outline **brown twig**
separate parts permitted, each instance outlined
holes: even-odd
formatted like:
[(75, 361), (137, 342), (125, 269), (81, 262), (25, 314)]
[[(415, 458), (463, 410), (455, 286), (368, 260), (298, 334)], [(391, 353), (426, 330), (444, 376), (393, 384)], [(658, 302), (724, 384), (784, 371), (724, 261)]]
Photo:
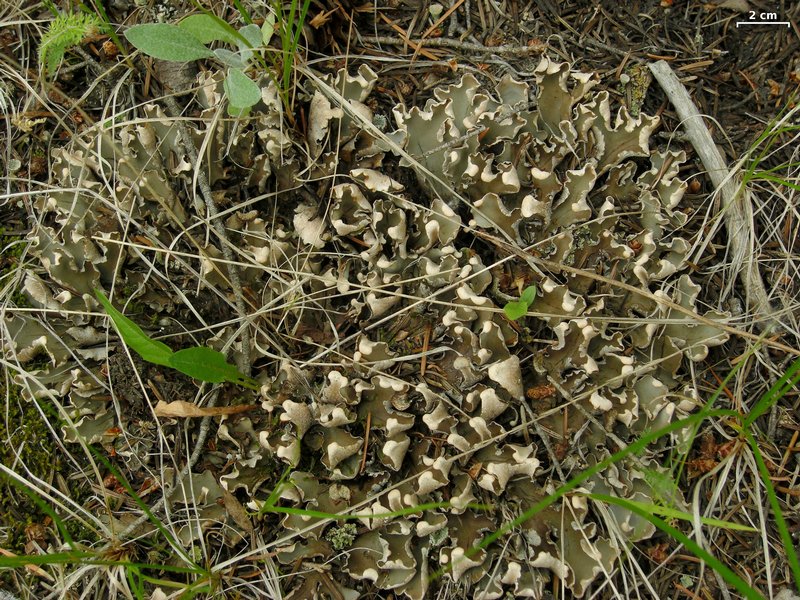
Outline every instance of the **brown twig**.
[(421, 37), (423, 39), (428, 38), (429, 35), (434, 31), (462, 5), (466, 0), (457, 0), (446, 12), (423, 33)]
[[(527, 46), (515, 46), (511, 45), (489, 46), (459, 41), (447, 38), (439, 38), (420, 40), (411, 40), (405, 37), (404, 41), (415, 50), (418, 45), (423, 44), (428, 47), (435, 48), (439, 47), (459, 50), (464, 52), (487, 53), (516, 56), (525, 56), (541, 54), (546, 50), (547, 44), (538, 43)], [(400, 40), (386, 36), (361, 36), (364, 42), (373, 44), (400, 45)], [(437, 56), (432, 60), (438, 60)]]
[(668, 63), (661, 61), (650, 65), (650, 70), (674, 106), (689, 139), (706, 169), (713, 184), (723, 201), (722, 215), (728, 232), (729, 248), (740, 278), (744, 286), (748, 302), (757, 315), (767, 322), (783, 326), (771, 306), (769, 297), (758, 269), (757, 263), (744, 259), (753, 252), (748, 246), (752, 236), (746, 215), (751, 209), (748, 203), (748, 196), (739, 179), (732, 176), (690, 96)]
[(420, 365), (420, 377), (424, 377), (427, 367), (427, 353), (429, 346), (432, 324), (427, 324), (424, 332), (422, 354)]
[[(419, 41), (415, 42), (411, 40), (406, 34), (406, 32), (393, 21), (381, 13), (380, 16), (389, 26), (397, 32), (402, 41), (402, 45), (408, 45), (417, 53), (421, 54), (430, 60), (439, 60), (439, 57), (432, 53), (424, 49)], [(400, 45), (400, 40), (390, 37), (380, 38), (385, 40), (385, 44)], [(366, 37), (361, 38), (367, 41)]]

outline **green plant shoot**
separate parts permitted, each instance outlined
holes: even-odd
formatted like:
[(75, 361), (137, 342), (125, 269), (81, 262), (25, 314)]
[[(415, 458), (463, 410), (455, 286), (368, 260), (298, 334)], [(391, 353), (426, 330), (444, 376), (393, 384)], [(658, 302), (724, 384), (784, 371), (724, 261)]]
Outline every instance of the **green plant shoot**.
[(522, 293), (519, 300), (508, 302), (504, 307), (504, 311), (507, 317), (511, 320), (516, 320), (527, 314), (529, 308), (536, 298), (537, 288), (533, 285), (529, 285)]
[[(177, 25), (162, 23), (141, 24), (130, 27), (125, 33), (127, 40), (136, 48), (145, 54), (163, 60), (179, 62), (188, 62), (205, 58), (215, 58), (228, 68), (224, 83), (224, 89), (228, 102), (228, 114), (235, 117), (246, 116), (249, 111), (261, 98), (260, 88), (246, 73), (247, 69), (255, 63), (266, 69), (265, 58), (269, 59), (275, 71), (281, 70), (279, 75), (271, 74), (280, 91), (284, 104), (289, 108), (289, 86), (291, 82), (291, 70), (302, 31), (303, 25), (310, 6), (310, 0), (292, 0), (288, 13), (284, 11), (282, 2), (273, 1), (271, 10), (259, 28), (245, 12), (241, 13), (247, 24), (237, 30), (225, 21), (198, 6), (205, 12), (188, 16)], [(256, 52), (268, 45), (276, 33), (280, 39), (282, 67), (278, 67), (278, 60), (269, 52)], [(218, 41), (236, 49), (217, 48), (212, 51), (207, 45)], [(290, 120), (292, 112), (288, 110)]]
[(86, 13), (59, 14), (49, 25), (47, 31), (43, 34), (38, 48), (39, 62), (40, 66), (47, 75), (55, 72), (68, 49), (78, 45), (86, 38), (106, 30), (105, 24), (95, 15)]
[(243, 374), (233, 365), (227, 362), (223, 354), (208, 347), (193, 347), (174, 352), (166, 344), (152, 339), (140, 327), (117, 310), (100, 290), (96, 288), (95, 295), (110, 317), (123, 342), (148, 362), (169, 367), (196, 379), (211, 383), (231, 382), (255, 390), (259, 389), (258, 381)]

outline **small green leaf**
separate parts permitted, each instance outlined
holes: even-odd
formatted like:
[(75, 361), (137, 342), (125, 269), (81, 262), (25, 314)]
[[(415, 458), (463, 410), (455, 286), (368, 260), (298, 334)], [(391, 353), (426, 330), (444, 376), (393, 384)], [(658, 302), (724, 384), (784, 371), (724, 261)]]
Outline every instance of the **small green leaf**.
[(513, 301), (507, 303), (504, 307), (504, 311), (507, 317), (511, 320), (515, 320), (520, 318), (524, 316), (527, 312), (528, 308), (528, 304), (522, 301)]
[(183, 20), (177, 25), (192, 35), (203, 44), (208, 44), (215, 41), (220, 41), (235, 46), (237, 45), (239, 41), (232, 27), (220, 19), (216, 19), (210, 15), (204, 14), (192, 14)]
[(261, 100), (261, 91), (258, 85), (253, 81), (241, 70), (232, 68), (228, 70), (228, 74), (224, 81), (224, 89), (229, 101), (230, 105), (240, 110), (249, 108)]
[[(537, 288), (533, 285), (526, 288), (523, 292), (520, 298), (520, 301), (523, 302), (529, 306), (533, 303), (536, 297), (537, 292)], [(527, 306), (526, 311), (527, 313)]]
[(190, 62), (199, 59), (214, 56), (212, 52), (202, 44), (200, 40), (186, 30), (178, 26), (164, 23), (152, 23), (133, 26), (125, 32), (125, 36), (132, 45), (144, 53), (158, 59), (177, 62)]
[(183, 373), (198, 380), (214, 383), (230, 382), (252, 387), (258, 385), (255, 380), (244, 375), (233, 365), (227, 362), (223, 354), (210, 348), (204, 347), (193, 347), (177, 351), (170, 356), (170, 366)]
[(124, 343), (136, 352), (145, 360), (152, 363), (165, 366), (171, 366), (170, 360), (173, 354), (172, 350), (165, 344), (152, 339), (137, 325), (115, 308), (100, 290), (96, 288), (95, 295), (111, 318)]
[(274, 33), (275, 17), (275, 13), (270, 13), (265, 19), (263, 24), (261, 28), (261, 34), (263, 45), (268, 45)]

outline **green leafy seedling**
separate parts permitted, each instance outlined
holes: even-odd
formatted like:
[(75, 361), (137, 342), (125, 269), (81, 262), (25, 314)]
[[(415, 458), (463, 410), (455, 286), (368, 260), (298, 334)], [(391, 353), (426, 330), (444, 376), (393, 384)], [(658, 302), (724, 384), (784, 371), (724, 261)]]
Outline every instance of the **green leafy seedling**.
[(39, 54), (39, 63), (45, 73), (52, 74), (56, 71), (67, 50), (78, 45), (86, 38), (97, 33), (105, 32), (107, 27), (95, 14), (75, 13), (68, 14), (58, 14), (48, 27), (40, 42), (38, 50)]
[(504, 311), (507, 317), (511, 320), (516, 320), (526, 315), (530, 306), (534, 302), (537, 292), (537, 288), (533, 285), (529, 285), (522, 293), (519, 300), (508, 302), (504, 307)]
[(141, 328), (115, 308), (100, 290), (96, 288), (95, 295), (111, 318), (114, 325), (123, 341), (127, 345), (145, 360), (154, 364), (170, 367), (193, 378), (210, 383), (230, 382), (255, 390), (259, 389), (258, 381), (243, 374), (233, 365), (227, 362), (223, 354), (208, 347), (192, 347), (174, 352), (166, 344), (152, 339)]
[[(223, 83), (228, 103), (228, 114), (232, 116), (245, 116), (251, 107), (261, 101), (261, 91), (258, 85), (244, 73), (255, 57), (255, 50), (268, 42), (274, 29), (275, 18), (273, 13), (264, 23), (263, 27), (250, 23), (236, 30), (223, 20), (209, 13), (191, 15), (181, 21), (178, 25), (161, 23), (136, 25), (127, 30), (125, 36), (132, 45), (144, 53), (162, 60), (184, 62), (214, 57), (229, 69)], [(236, 47), (235, 51), (224, 48), (210, 49), (206, 46), (214, 42), (220, 42)]]
[[(188, 62), (205, 58), (215, 58), (229, 69), (223, 83), (228, 103), (228, 114), (235, 117), (246, 116), (251, 108), (261, 100), (261, 91), (257, 84), (246, 75), (247, 68), (256, 63), (264, 70), (268, 68), (266, 59), (272, 63), (274, 73), (269, 73), (279, 89), (289, 119), (293, 121), (289, 91), (294, 60), (311, 0), (292, 0), (287, 13), (283, 1), (269, 0), (270, 9), (261, 26), (256, 25), (238, 1), (234, 0), (234, 5), (239, 9), (246, 24), (237, 30), (225, 21), (196, 4), (203, 14), (190, 15), (177, 24), (157, 23), (134, 25), (125, 32), (125, 37), (136, 48), (145, 54), (163, 60), (178, 62)], [(281, 45), (280, 60), (273, 53), (262, 51), (277, 34)], [(207, 45), (219, 41), (236, 49), (218, 48), (212, 51)]]
[[(232, 116), (246, 115), (249, 109), (261, 99), (260, 87), (244, 73), (253, 57), (254, 49), (262, 43), (262, 30), (256, 25), (245, 25), (238, 32), (224, 21), (209, 14), (190, 15), (178, 25), (162, 23), (144, 24), (133, 26), (126, 31), (125, 36), (132, 45), (144, 53), (158, 59), (176, 62), (185, 62), (214, 57), (230, 68), (224, 82), (224, 89), (229, 102), (228, 113)], [(212, 51), (206, 45), (218, 41), (237, 47), (237, 52), (222, 48)]]

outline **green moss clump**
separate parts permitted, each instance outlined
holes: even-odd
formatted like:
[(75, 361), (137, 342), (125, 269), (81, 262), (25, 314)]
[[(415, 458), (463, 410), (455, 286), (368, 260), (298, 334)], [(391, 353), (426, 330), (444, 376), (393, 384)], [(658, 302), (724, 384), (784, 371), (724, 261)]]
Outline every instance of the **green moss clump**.
[[(24, 255), (27, 243), (19, 236), (7, 235), (5, 228), (0, 227), (0, 283), (5, 284), (6, 277), (13, 277), (21, 259)], [(17, 288), (12, 293), (10, 298), (11, 303), (17, 307), (24, 308), (28, 308), (32, 306), (26, 294)]]
[[(45, 481), (52, 481), (54, 473), (71, 464), (62, 460), (56, 445), (52, 442), (50, 429), (40, 413), (37, 404), (22, 398), (19, 387), (4, 381), (0, 386), (0, 397), (2, 401), (2, 414), (0, 418), (0, 462), (14, 471), (27, 477), (27, 473)], [(18, 482), (13, 483), (5, 476), (0, 481), (0, 546), (18, 554), (25, 554), (26, 528), (35, 523), (43, 523), (48, 516), (36, 502), (20, 488)], [(97, 537), (94, 531), (88, 530), (79, 520), (64, 520), (65, 529), (75, 541), (96, 542)], [(79, 503), (91, 493), (78, 482), (71, 481), (65, 472), (63, 480), (70, 481), (70, 496)], [(33, 494), (36, 490), (27, 490)]]
[[(50, 434), (35, 404), (26, 401), (20, 397), (18, 388), (12, 385), (8, 394), (4, 385), (0, 390), (6, 400), (2, 417), (0, 421), (0, 462), (16, 472), (24, 472), (21, 467), (22, 463), (35, 476), (45, 480), (49, 479), (54, 466), (54, 458), (51, 446), (48, 442)], [(26, 541), (25, 528), (33, 523), (42, 521), (45, 516), (37, 505), (14, 484), (4, 477), (0, 482), (0, 545), (16, 553), (23, 553)]]

